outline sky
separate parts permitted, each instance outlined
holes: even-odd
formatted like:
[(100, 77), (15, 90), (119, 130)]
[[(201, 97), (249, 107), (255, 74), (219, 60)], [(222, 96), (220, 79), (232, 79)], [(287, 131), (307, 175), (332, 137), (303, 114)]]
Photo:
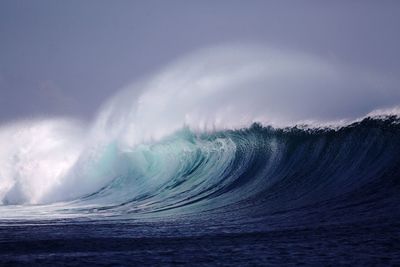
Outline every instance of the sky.
[(28, 117), (45, 116), (71, 116), (89, 120), (93, 118), (102, 104), (124, 86), (158, 71), (168, 64), (199, 49), (224, 44), (251, 43), (310, 54), (330, 64), (339, 64), (360, 68), (394, 78), (400, 77), (400, 1), (238, 1), (232, 0), (206, 1), (122, 1), (58, 0), (42, 1), (1, 0), (0, 5), (0, 123)]

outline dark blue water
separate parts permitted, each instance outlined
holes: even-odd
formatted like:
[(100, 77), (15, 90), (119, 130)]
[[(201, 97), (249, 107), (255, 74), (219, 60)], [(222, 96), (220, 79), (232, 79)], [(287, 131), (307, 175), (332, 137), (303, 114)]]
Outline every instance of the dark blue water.
[[(54, 266), (109, 265), (119, 266), (166, 265), (180, 264), (189, 265), (235, 265), (244, 266), (267, 265), (400, 265), (400, 126), (398, 117), (367, 119), (336, 130), (273, 129), (255, 124), (251, 128), (238, 131), (227, 131), (208, 134), (196, 134), (185, 130), (159, 143), (140, 148), (130, 153), (118, 154), (118, 168), (124, 171), (110, 183), (93, 193), (61, 205), (25, 206), (7, 206), (7, 216), (0, 216), (0, 263), (5, 266), (20, 265)], [(144, 155), (145, 161), (138, 157)]]

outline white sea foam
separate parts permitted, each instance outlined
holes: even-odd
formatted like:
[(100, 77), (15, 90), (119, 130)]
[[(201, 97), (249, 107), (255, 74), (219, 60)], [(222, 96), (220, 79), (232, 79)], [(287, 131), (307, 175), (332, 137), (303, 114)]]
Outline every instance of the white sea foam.
[(55, 120), (25, 121), (4, 126), (0, 130), (0, 198), (1, 202), (10, 204), (19, 203), (29, 203), (33, 204), (41, 202), (43, 197), (51, 191), (57, 184), (62, 183), (65, 175), (77, 160), (82, 148), (83, 134), (79, 125), (75, 122), (67, 120), (53, 119)]

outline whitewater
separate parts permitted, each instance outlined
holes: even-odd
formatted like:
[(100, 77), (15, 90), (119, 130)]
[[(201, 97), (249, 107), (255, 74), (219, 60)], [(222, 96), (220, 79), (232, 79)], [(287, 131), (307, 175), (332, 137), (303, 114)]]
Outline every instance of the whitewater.
[[(3, 243), (15, 239), (33, 252), (35, 246), (26, 245), (24, 235), (14, 236), (5, 230), (12, 226), (17, 233), (24, 227), (33, 227), (40, 234), (27, 233), (27, 239), (52, 241), (50, 248), (68, 258), (63, 246), (88, 253), (85, 257), (96, 257), (105, 251), (127, 251), (135, 242), (140, 256), (156, 243), (160, 251), (171, 246), (195, 246), (196, 241), (211, 249), (214, 242), (221, 249), (232, 241), (234, 248), (245, 246), (241, 251), (257, 257), (251, 262), (247, 254), (238, 254), (238, 262), (259, 264), (269, 257), (276, 258), (276, 251), (262, 253), (270, 240), (287, 245), (290, 239), (303, 240), (305, 247), (327, 237), (331, 231), (338, 237), (330, 237), (336, 245), (355, 235), (357, 242), (332, 248), (339, 254), (363, 242), (368, 231), (379, 233), (382, 239), (376, 249), (377, 253), (398, 262), (397, 246), (389, 240), (398, 236), (400, 177), (400, 118), (398, 81), (392, 77), (293, 51), (285, 51), (262, 47), (237, 45), (213, 47), (186, 56), (152, 75), (123, 88), (105, 103), (91, 123), (71, 118), (39, 118), (12, 122), (0, 126), (0, 222)], [(326, 255), (332, 247), (326, 245), (319, 248), (325, 256), (317, 257), (315, 263), (321, 264), (335, 255)], [(88, 251), (82, 237), (96, 240), (98, 248)], [(106, 244), (117, 238), (122, 245), (110, 250)], [(193, 260), (194, 254), (188, 251), (182, 261)], [(19, 255), (19, 249), (11, 249), (4, 255)], [(360, 246), (361, 253), (370, 253), (372, 247)], [(68, 225), (69, 235), (56, 232)], [(169, 255), (157, 254), (162, 259), (170, 259)], [(257, 248), (251, 247), (254, 242), (261, 245)], [(35, 260), (40, 256), (32, 252)]]

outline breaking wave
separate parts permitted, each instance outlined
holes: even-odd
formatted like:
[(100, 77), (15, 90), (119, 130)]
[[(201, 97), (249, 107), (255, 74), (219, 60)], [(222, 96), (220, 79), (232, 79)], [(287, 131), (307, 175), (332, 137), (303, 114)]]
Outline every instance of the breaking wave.
[[(18, 122), (0, 127), (0, 195), (2, 218), (41, 216), (58, 217), (66, 216), (143, 217), (213, 213), (233, 218), (239, 214), (254, 216), (272, 215), (289, 210), (293, 211), (307, 207), (323, 206), (332, 210), (344, 207), (357, 207), (362, 210), (372, 209), (375, 213), (394, 211), (400, 184), (400, 123), (398, 109), (378, 111), (360, 119), (355, 119), (370, 111), (372, 107), (359, 104), (375, 97), (374, 107), (389, 106), (400, 94), (388, 81), (385, 86), (388, 95), (376, 97), (375, 86), (382, 86), (381, 79), (358, 71), (347, 72), (318, 59), (304, 55), (274, 51), (261, 52), (254, 48), (245, 52), (238, 48), (225, 50), (217, 49), (219, 56), (209, 57), (210, 52), (203, 52), (172, 65), (152, 79), (126, 88), (102, 107), (95, 121), (86, 126), (82, 122), (66, 119), (52, 119)], [(332, 89), (345, 87), (347, 93), (334, 95)], [(361, 95), (362, 99), (349, 102), (356, 95)], [(316, 100), (324, 102), (324, 113)], [(338, 110), (349, 112), (349, 116), (342, 116)]]

